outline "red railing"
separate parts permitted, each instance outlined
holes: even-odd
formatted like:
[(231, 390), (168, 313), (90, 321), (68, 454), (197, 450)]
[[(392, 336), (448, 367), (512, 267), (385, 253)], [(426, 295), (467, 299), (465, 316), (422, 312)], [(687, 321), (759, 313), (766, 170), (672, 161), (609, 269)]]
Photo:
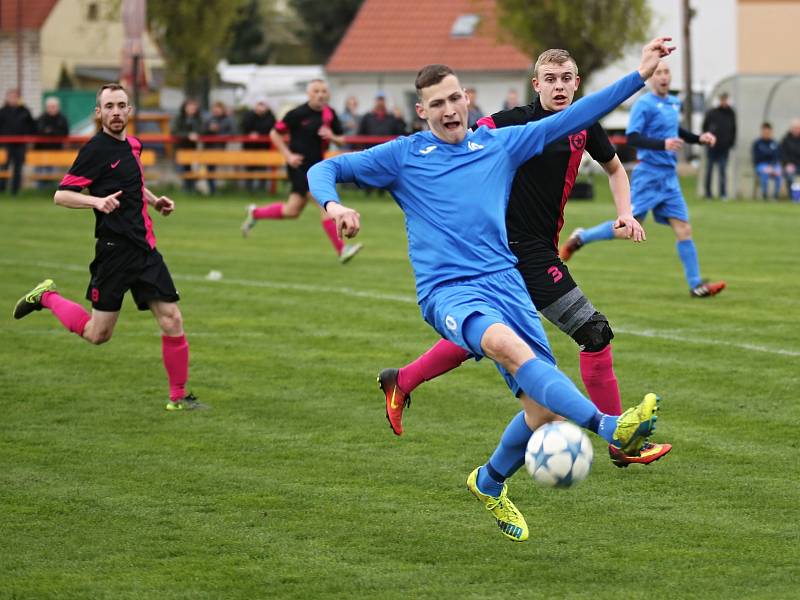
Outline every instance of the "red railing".
[[(88, 141), (92, 136), (79, 136), (75, 135), (65, 136), (17, 135), (4, 136), (0, 135), (0, 144), (17, 143), (49, 143), (82, 144)], [(263, 136), (251, 137), (247, 135), (199, 135), (196, 141), (205, 143), (210, 142), (271, 143), (270, 136)], [(187, 141), (188, 137), (184, 136), (168, 135), (153, 133), (143, 133), (135, 136), (144, 143), (161, 144), (175, 144)], [(393, 139), (397, 136), (376, 136), (357, 135), (353, 136), (344, 136), (345, 144), (355, 146), (376, 145)], [(614, 145), (624, 145), (627, 141), (624, 135), (613, 135), (608, 138)]]

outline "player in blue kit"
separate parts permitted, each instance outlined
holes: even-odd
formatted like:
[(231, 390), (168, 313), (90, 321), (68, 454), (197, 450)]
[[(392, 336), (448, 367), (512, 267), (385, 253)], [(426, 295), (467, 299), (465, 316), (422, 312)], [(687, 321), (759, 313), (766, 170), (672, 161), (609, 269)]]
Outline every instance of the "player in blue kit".
[(644, 47), (640, 69), (598, 93), (588, 96), (556, 115), (521, 126), (467, 132), (467, 98), (454, 72), (444, 65), (430, 65), (420, 70), (415, 83), (418, 95), (417, 113), (431, 129), (356, 153), (338, 156), (313, 166), (308, 175), (311, 193), (336, 222), (339, 233), (352, 238), (360, 229), (360, 214), (340, 204), (335, 184), (341, 181), (388, 189), (405, 214), (410, 259), (415, 273), (418, 301), (425, 320), (442, 336), (468, 350), (477, 358), (486, 356), (493, 360), (524, 408), (508, 425), (495, 452), (485, 464), (470, 473), (466, 485), (492, 515), (504, 536), (520, 542), (528, 538), (527, 522), (508, 497), (505, 480), (522, 467), (526, 445), (534, 428), (563, 416), (594, 432), (629, 455), (637, 453), (655, 427), (658, 396), (648, 393), (641, 403), (618, 417), (601, 413), (557, 368), (538, 316), (515, 265), (517, 260), (507, 244), (505, 213), (512, 181), (518, 167), (550, 143), (589, 126), (643, 86), (654, 71), (660, 58), (670, 53), (669, 38), (659, 38)]
[[(693, 240), (687, 205), (683, 196), (677, 174), (677, 154), (685, 142), (713, 146), (717, 140), (711, 132), (705, 132), (698, 136), (679, 127), (681, 102), (676, 96), (669, 94), (671, 75), (669, 66), (661, 61), (650, 82), (652, 91), (640, 97), (634, 104), (626, 133), (629, 143), (636, 148), (639, 161), (632, 174), (632, 211), (635, 219), (642, 222), (651, 210), (657, 223), (671, 225), (677, 240), (677, 252), (682, 263), (691, 296), (699, 298), (714, 296), (726, 287), (725, 281), (709, 282), (701, 277), (697, 251)], [(614, 221), (608, 221), (586, 230), (576, 228), (560, 249), (560, 258), (566, 262), (580, 247), (593, 242), (620, 238), (624, 233), (614, 229)]]

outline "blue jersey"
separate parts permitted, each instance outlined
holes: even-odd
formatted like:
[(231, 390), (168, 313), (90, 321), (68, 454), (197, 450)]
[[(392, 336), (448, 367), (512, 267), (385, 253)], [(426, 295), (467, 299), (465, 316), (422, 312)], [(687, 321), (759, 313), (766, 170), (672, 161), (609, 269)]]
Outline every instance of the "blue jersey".
[(365, 151), (341, 155), (319, 163), (310, 169), (308, 175), (310, 191), (321, 206), (330, 201), (338, 201), (335, 182), (355, 182), (361, 186), (387, 188), (404, 212), (410, 258), (415, 274), (418, 301), (422, 302), (438, 285), (501, 271), (515, 266), (517, 258), (509, 251), (505, 226), (505, 214), (511, 185), (518, 167), (551, 143), (592, 124), (642, 87), (643, 81), (636, 71), (603, 90), (582, 99), (552, 117), (523, 125), (494, 129), (483, 127), (468, 133), (462, 142), (453, 144), (442, 141), (430, 132), (422, 132), (377, 146)]
[[(675, 95), (669, 95), (664, 98), (650, 92), (640, 97), (635, 103), (632, 109), (626, 134), (637, 133), (646, 137), (657, 139), (676, 138), (679, 133), (681, 102)], [(664, 150), (636, 149), (638, 159), (645, 166), (651, 166), (661, 168), (675, 168), (677, 164), (677, 152)]]

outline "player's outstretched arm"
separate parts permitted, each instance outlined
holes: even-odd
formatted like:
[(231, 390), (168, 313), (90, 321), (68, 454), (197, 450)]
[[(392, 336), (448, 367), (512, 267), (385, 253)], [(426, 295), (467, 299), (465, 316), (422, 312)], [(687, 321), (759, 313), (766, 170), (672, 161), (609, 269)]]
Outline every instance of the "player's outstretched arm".
[(672, 38), (670, 37), (660, 37), (653, 40), (643, 47), (639, 69), (639, 73), (643, 80), (647, 80), (652, 76), (661, 60), (672, 53), (676, 47), (668, 45)]
[[(660, 60), (671, 53), (675, 48), (668, 45), (671, 37), (659, 37), (644, 46), (639, 70), (626, 76), (607, 87), (576, 102), (571, 106), (552, 117), (524, 125), (525, 131), (516, 133), (512, 131), (504, 135), (509, 142), (508, 146), (511, 156), (520, 164), (536, 154), (540, 153), (545, 146), (559, 139), (588, 127), (610, 112), (642, 87), (645, 80), (653, 74)], [(514, 141), (516, 134), (521, 139)]]
[(347, 154), (323, 161), (312, 166), (308, 173), (309, 190), (317, 202), (335, 222), (337, 231), (340, 237), (354, 238), (360, 229), (360, 215), (357, 211), (341, 204), (335, 183), (356, 182), (355, 171), (346, 159)]
[(55, 204), (68, 208), (93, 208), (104, 213), (109, 213), (119, 207), (119, 202), (118, 198), (122, 193), (122, 189), (105, 197), (96, 197), (69, 190), (57, 190), (54, 195), (54, 200)]
[(389, 188), (401, 172), (403, 155), (406, 143), (405, 139), (398, 139), (374, 147), (368, 150), (344, 154), (327, 159), (312, 166), (307, 173), (309, 190), (321, 207), (325, 208), (325, 204), (330, 201), (339, 202), (339, 197), (336, 188), (336, 183), (355, 183), (361, 186), (376, 188)]
[(615, 237), (626, 238), (637, 242), (646, 241), (645, 233), (641, 224), (633, 217), (631, 205), (630, 183), (626, 172), (619, 158), (615, 155), (611, 160), (602, 165), (607, 174), (612, 195), (617, 211), (617, 218), (614, 222)]

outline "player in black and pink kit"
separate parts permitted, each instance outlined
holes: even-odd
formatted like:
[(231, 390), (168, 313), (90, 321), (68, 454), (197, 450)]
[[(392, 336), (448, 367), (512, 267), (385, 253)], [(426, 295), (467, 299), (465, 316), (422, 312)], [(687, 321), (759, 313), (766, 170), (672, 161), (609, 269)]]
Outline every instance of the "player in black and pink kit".
[[(247, 216), (241, 227), (242, 233), (245, 238), (260, 219), (295, 219), (300, 215), (311, 197), (308, 186), (307, 173), (311, 166), (322, 161), (331, 141), (339, 145), (344, 144), (343, 128), (334, 110), (328, 105), (329, 95), (327, 83), (319, 79), (310, 81), (307, 87), (308, 101), (290, 111), (278, 122), (269, 134), (274, 145), (284, 156), (287, 166), (287, 174), (292, 188), (287, 203), (278, 202), (258, 207), (254, 204), (247, 206)], [(362, 244), (346, 244), (340, 239), (333, 220), (321, 209), (321, 223), (341, 263), (346, 263), (360, 251)], [(287, 133), (289, 137), (289, 145), (283, 139)]]
[[(618, 215), (614, 227), (625, 230), (627, 237), (637, 242), (646, 239), (642, 226), (632, 217), (629, 182), (623, 167), (601, 125), (597, 123), (590, 128), (549, 145), (541, 155), (533, 157), (518, 169), (512, 186), (506, 217), (506, 225), (510, 249), (518, 259), (517, 266), (535, 305), (547, 319), (576, 341), (580, 349), (580, 371), (589, 397), (602, 412), (617, 415), (621, 412), (620, 393), (613, 367), (610, 343), (613, 333), (605, 316), (597, 310), (579, 288), (558, 254), (558, 237), (564, 221), (564, 207), (574, 184), (585, 149), (607, 172)], [(479, 120), (476, 126), (501, 127), (523, 124), (545, 118), (569, 106), (580, 81), (574, 59), (564, 50), (551, 49), (541, 54), (535, 64), (533, 85), (540, 98), (528, 105), (505, 110)], [(410, 394), (417, 386), (458, 366), (470, 356), (463, 348), (443, 339), (425, 353), (401, 369), (384, 369), (377, 379), (385, 395), (387, 419), (396, 435), (402, 435), (402, 411), (410, 402)], [(671, 445), (647, 442), (638, 456), (627, 456), (615, 448), (608, 448), (617, 467), (633, 463), (650, 463), (669, 452)]]
[[(101, 120), (102, 130), (83, 146), (54, 196), (55, 203), (68, 208), (93, 208), (96, 218), (95, 231), (96, 243), (95, 258), (90, 267), (91, 277), (86, 296), (93, 303), (91, 316), (81, 305), (60, 296), (51, 279), (46, 279), (18, 301), (14, 310), (14, 318), (20, 319), (36, 310), (49, 309), (67, 329), (93, 344), (103, 344), (111, 338), (126, 292), (130, 290), (139, 310), (151, 310), (162, 331), (162, 354), (169, 384), (169, 400), (165, 407), (171, 411), (191, 410), (205, 407), (191, 394), (186, 393), (189, 357), (189, 346), (184, 334), (181, 312), (177, 305), (179, 297), (167, 267), (158, 251), (148, 210), (148, 205), (166, 217), (174, 211), (174, 203), (168, 197), (154, 195), (145, 185), (141, 160), (142, 142), (125, 133), (131, 109), (126, 91), (119, 84), (105, 84), (97, 94), (96, 116)], [(86, 188), (90, 191), (88, 195), (80, 192)]]

